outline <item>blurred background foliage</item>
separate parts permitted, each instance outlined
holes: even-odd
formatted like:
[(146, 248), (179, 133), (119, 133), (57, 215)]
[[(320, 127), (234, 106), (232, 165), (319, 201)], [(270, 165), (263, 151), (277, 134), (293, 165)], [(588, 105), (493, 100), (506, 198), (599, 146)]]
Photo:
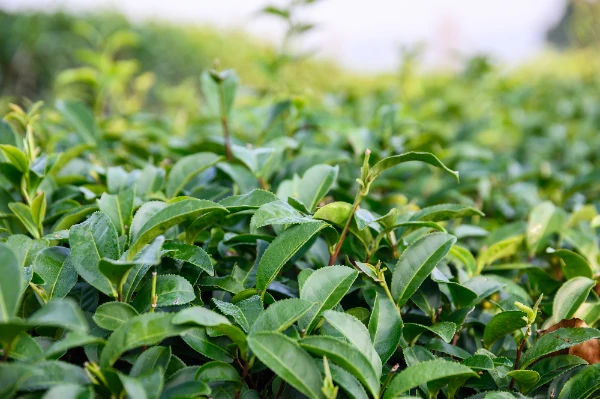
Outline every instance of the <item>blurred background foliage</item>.
[[(600, 177), (600, 99), (600, 61), (594, 27), (598, 21), (598, 2), (574, 1), (559, 24), (551, 28), (547, 36), (563, 50), (548, 52), (519, 67), (506, 68), (481, 55), (464, 61), (463, 67), (455, 71), (428, 70), (420, 64), (419, 47), (400, 50), (400, 65), (395, 73), (370, 75), (347, 72), (333, 63), (295, 52), (293, 40), (313, 28), (309, 23), (292, 21), (290, 9), (266, 8), (263, 12), (290, 25), (280, 47), (269, 46), (241, 32), (154, 22), (134, 24), (116, 14), (99, 14), (74, 17), (63, 13), (0, 14), (0, 111), (5, 114), (11, 101), (27, 106), (30, 101), (44, 99), (47, 105), (36, 130), (46, 151), (62, 150), (73, 142), (64, 122), (65, 111), (51, 107), (55, 100), (75, 99), (88, 104), (113, 158), (107, 162), (142, 167), (150, 159), (159, 162), (200, 150), (221, 151), (213, 139), (221, 134), (219, 122), (208, 110), (201, 86), (200, 72), (212, 67), (216, 58), (221, 68), (234, 68), (242, 81), (230, 119), (233, 143), (243, 146), (283, 145), (285, 137), (293, 139), (309, 155), (290, 172), (301, 173), (314, 162), (345, 162), (370, 148), (384, 156), (409, 150), (434, 152), (462, 173), (462, 184), (457, 188), (449, 186), (427, 200), (435, 204), (441, 198), (466, 202), (503, 215), (495, 220), (516, 220), (523, 217), (533, 205), (547, 198), (572, 210), (599, 194), (600, 187), (589, 183)], [(403, 186), (403, 193), (433, 193), (430, 180), (415, 179)]]

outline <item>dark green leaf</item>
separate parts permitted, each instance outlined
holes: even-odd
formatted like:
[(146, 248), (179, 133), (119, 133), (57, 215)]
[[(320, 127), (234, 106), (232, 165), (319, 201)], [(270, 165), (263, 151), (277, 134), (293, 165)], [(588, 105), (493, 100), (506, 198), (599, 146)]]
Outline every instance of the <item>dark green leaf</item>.
[(555, 295), (553, 309), (553, 319), (558, 322), (564, 319), (571, 319), (573, 316), (580, 306), (586, 299), (592, 288), (596, 285), (596, 281), (586, 277), (574, 277), (563, 284)]
[(277, 332), (281, 332), (285, 330), (310, 310), (315, 304), (306, 300), (300, 299), (287, 299), (278, 301), (270, 305), (258, 318), (252, 326), (250, 332), (272, 331)]
[(312, 307), (299, 319), (298, 324), (300, 328), (306, 331), (306, 335), (310, 333), (318, 322), (318, 318), (323, 311), (334, 308), (341, 300), (351, 287), (359, 272), (344, 266), (333, 266), (331, 267), (325, 267), (316, 271), (309, 276), (303, 286), (300, 292), (300, 298), (316, 305)]
[(5, 243), (0, 243), (0, 259), (2, 259), (2, 278), (0, 278), (0, 322), (8, 321), (16, 314), (20, 301), (23, 282), (22, 272), (17, 259), (13, 251)]
[(156, 345), (166, 338), (183, 334), (187, 329), (187, 327), (172, 323), (174, 315), (166, 313), (149, 313), (141, 315), (134, 316), (118, 327), (110, 336), (101, 354), (100, 363), (101, 367), (108, 367), (113, 365), (124, 352), (145, 345)]
[(69, 240), (71, 251), (71, 261), (74, 267), (81, 276), (90, 284), (106, 295), (117, 297), (117, 292), (109, 280), (100, 272), (99, 267), (100, 260), (103, 258), (117, 260), (120, 255), (117, 232), (109, 217), (105, 214), (101, 212), (96, 212), (89, 219), (82, 223), (71, 227), (70, 231)]
[(179, 194), (191, 180), (195, 176), (209, 167), (214, 165), (224, 158), (215, 154), (207, 152), (200, 152), (183, 158), (176, 163), (171, 170), (167, 179), (166, 192), (167, 197), (172, 198)]
[(47, 299), (55, 298), (60, 299), (68, 295), (71, 290), (74, 286), (77, 280), (77, 272), (72, 264), (70, 256), (70, 250), (63, 247), (50, 247), (42, 251), (35, 259), (33, 266), (33, 270), (44, 280), (44, 284), (39, 286), (47, 293)]
[(525, 353), (522, 359), (521, 368), (525, 368), (538, 359), (548, 354), (569, 348), (592, 339), (600, 337), (600, 331), (592, 328), (562, 328), (551, 332), (539, 338)]
[[(179, 224), (187, 220), (191, 220), (196, 218), (201, 214), (218, 209), (224, 209), (222, 206), (210, 201), (184, 197), (179, 200), (172, 202), (165, 207), (157, 211), (144, 221), (139, 230), (135, 230), (132, 225), (131, 245), (128, 252), (127, 260), (132, 260), (135, 256), (145, 245), (170, 228)], [(133, 224), (138, 215), (136, 214)]]
[(256, 288), (262, 291), (266, 290), (268, 286), (287, 262), (317, 233), (328, 226), (327, 223), (317, 222), (315, 223), (308, 223), (290, 227), (280, 234), (269, 246), (263, 255), (258, 266)]
[(277, 332), (263, 332), (252, 333), (248, 338), (248, 343), (252, 351), (258, 358), (263, 363), (285, 381), (302, 393), (312, 399), (320, 399), (324, 398), (321, 388), (322, 383), (321, 376), (313, 360), (308, 353), (304, 350), (293, 340)]
[(114, 331), (124, 323), (139, 313), (129, 304), (121, 302), (107, 302), (98, 307), (93, 317), (94, 322), (100, 327), (109, 331)]
[(458, 378), (472, 376), (476, 378), (477, 374), (469, 368), (458, 363), (440, 359), (428, 361), (419, 363), (405, 369), (393, 378), (385, 392), (383, 399), (393, 399), (401, 396), (401, 394), (419, 386), (433, 381), (454, 378)]
[(560, 392), (557, 399), (583, 399), (588, 398), (595, 392), (600, 389), (600, 363), (587, 366), (568, 380)]
[(368, 357), (364, 354), (356, 347), (340, 339), (328, 336), (311, 336), (302, 339), (299, 344), (308, 351), (320, 357), (325, 356), (331, 361), (354, 375), (367, 389), (373, 397), (379, 397), (380, 385), (379, 380), (381, 376), (381, 369), (375, 370)]
[(182, 243), (170, 242), (163, 245), (163, 255), (174, 259), (190, 263), (206, 272), (211, 276), (213, 276), (214, 272), (212, 264), (208, 255), (203, 249), (197, 246)]
[(508, 334), (512, 333), (514, 331), (524, 327), (527, 325), (526, 315), (524, 312), (516, 310), (512, 310), (508, 311), (504, 311), (495, 315), (488, 323), (485, 327), (483, 338), (484, 345), (487, 347), (491, 346), (494, 342)]
[(472, 216), (483, 216), (484, 214), (479, 210), (469, 206), (458, 204), (440, 204), (421, 209), (411, 216), (411, 221), (429, 221), (436, 222)]
[(402, 254), (394, 270), (391, 285), (391, 291), (394, 298), (400, 307), (404, 306), (410, 297), (414, 294), (440, 261), (445, 257), (456, 240), (454, 236), (444, 233), (431, 233), (421, 238), (409, 246)]
[(435, 155), (425, 152), (409, 152), (404, 154), (387, 157), (376, 163), (369, 171), (368, 178), (372, 181), (376, 179), (382, 172), (392, 167), (405, 162), (416, 161), (424, 162), (436, 167), (440, 168), (454, 176), (458, 182), (459, 177), (459, 173), (446, 167)]

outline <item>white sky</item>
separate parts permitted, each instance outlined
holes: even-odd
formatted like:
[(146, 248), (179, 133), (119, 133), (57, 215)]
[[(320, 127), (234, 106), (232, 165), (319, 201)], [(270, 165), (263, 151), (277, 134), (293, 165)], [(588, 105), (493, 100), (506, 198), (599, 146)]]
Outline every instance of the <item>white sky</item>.
[[(509, 63), (515, 63), (531, 57), (544, 47), (544, 35), (547, 28), (557, 21), (565, 5), (564, 0), (321, 0), (307, 10), (307, 20), (319, 23), (319, 29), (309, 37), (307, 45), (317, 48), (321, 56), (334, 59), (350, 68), (365, 71), (391, 70), (397, 65), (400, 46), (424, 41), (427, 51), (427, 62), (433, 65), (448, 65), (458, 54), (488, 53), (496, 59)], [(0, 8), (8, 10), (26, 9), (49, 10), (61, 8), (77, 11), (104, 9), (119, 10), (132, 19), (141, 20), (146, 18), (165, 19), (176, 22), (212, 24), (221, 27), (245, 29), (257, 36), (276, 42), (280, 39), (283, 28), (278, 22), (266, 17), (256, 18), (256, 11), (266, 5), (287, 3), (277, 0), (48, 0), (0, 0)]]

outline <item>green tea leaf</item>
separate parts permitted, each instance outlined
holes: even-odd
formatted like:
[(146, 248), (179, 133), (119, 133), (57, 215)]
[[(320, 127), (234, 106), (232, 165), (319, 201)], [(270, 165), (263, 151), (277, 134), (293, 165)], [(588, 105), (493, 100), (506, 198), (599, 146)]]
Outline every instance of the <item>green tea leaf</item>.
[(250, 209), (258, 209), (264, 205), (278, 200), (279, 198), (274, 194), (268, 191), (259, 189), (255, 189), (244, 195), (235, 195), (227, 197), (220, 201), (218, 203), (232, 212), (237, 212)]
[(372, 181), (376, 179), (382, 172), (399, 164), (412, 161), (419, 161), (440, 168), (454, 176), (457, 181), (459, 180), (459, 172), (450, 169), (445, 165), (433, 154), (426, 152), (409, 152), (404, 154), (387, 157), (376, 163), (369, 171), (368, 178)]
[(527, 392), (538, 383), (540, 379), (540, 375), (536, 371), (530, 370), (513, 370), (506, 374), (507, 377), (514, 378), (517, 382), (523, 392)]
[[(184, 278), (178, 275), (158, 275), (156, 283), (157, 306), (160, 307), (176, 305), (183, 305), (193, 301), (196, 297), (192, 285)], [(141, 313), (148, 311), (151, 305), (151, 290), (152, 282), (148, 281), (141, 289), (136, 296), (133, 302), (133, 306)]]
[(99, 130), (96, 124), (94, 116), (91, 110), (83, 103), (75, 101), (59, 101), (55, 104), (57, 108), (66, 120), (74, 129), (76, 133), (84, 143), (91, 144), (95, 143), (99, 135)]
[(233, 356), (223, 347), (219, 345), (217, 340), (208, 336), (205, 328), (191, 328), (182, 335), (182, 339), (194, 350), (210, 359), (216, 360), (228, 363), (233, 362)]
[(591, 267), (587, 261), (580, 255), (575, 252), (565, 249), (559, 249), (550, 253), (557, 256), (563, 261), (562, 268), (566, 278), (569, 279), (580, 276), (582, 277), (593, 278), (594, 273)]
[[(351, 214), (353, 206), (349, 203), (337, 201), (337, 202), (330, 203), (318, 209), (313, 216), (313, 218), (323, 220), (341, 228), (345, 226), (347, 221)], [(360, 230), (354, 218), (350, 225), (349, 231), (361, 241), (366, 249), (372, 240), (371, 232), (368, 229)]]
[(282, 332), (288, 328), (310, 310), (315, 304), (303, 299), (288, 299), (278, 301), (272, 304), (258, 317), (249, 332), (260, 332), (265, 331)]
[(163, 247), (163, 255), (177, 260), (187, 262), (199, 268), (212, 276), (214, 275), (214, 270), (209, 256), (203, 249), (198, 246), (174, 242), (167, 242)]
[(77, 348), (93, 344), (99, 344), (105, 341), (101, 338), (93, 336), (77, 331), (72, 331), (68, 332), (66, 336), (60, 340), (55, 342), (44, 352), (43, 356), (46, 358), (54, 357), (60, 355), (73, 348)]
[(586, 361), (577, 356), (569, 355), (557, 355), (540, 359), (528, 367), (537, 372), (541, 377), (537, 384), (529, 390), (532, 391), (542, 386), (558, 377), (569, 370), (587, 364)]
[(116, 228), (119, 236), (127, 234), (132, 222), (135, 196), (133, 190), (129, 189), (119, 190), (118, 195), (114, 195), (103, 193), (101, 197), (98, 201), (98, 206), (100, 211), (108, 215)]
[(495, 243), (486, 249), (480, 252), (477, 257), (477, 275), (483, 270), (484, 266), (492, 264), (494, 261), (514, 255), (523, 241), (523, 235), (517, 235)]
[(410, 221), (428, 221), (435, 222), (461, 218), (472, 216), (484, 216), (483, 212), (475, 208), (469, 206), (458, 204), (441, 204), (424, 208), (414, 213), (411, 217)]
[(347, 293), (358, 275), (358, 272), (350, 268), (343, 266), (323, 267), (316, 271), (309, 276), (303, 286), (300, 292), (300, 298), (316, 305), (312, 307), (299, 319), (298, 324), (300, 328), (304, 330), (308, 334), (314, 329), (322, 312), (335, 307)]
[(309, 352), (314, 354), (320, 357), (325, 356), (331, 361), (354, 375), (360, 382), (366, 386), (370, 394), (374, 397), (378, 397), (380, 390), (379, 380), (381, 376), (381, 369), (375, 369), (367, 356), (363, 353), (355, 346), (340, 339), (328, 336), (310, 336), (300, 340), (300, 345)]
[(246, 332), (248, 332), (250, 328), (250, 324), (248, 320), (240, 308), (234, 304), (227, 302), (218, 300), (213, 298), (212, 300), (215, 305), (224, 315), (233, 317), (236, 323)]
[(17, 259), (13, 251), (5, 243), (0, 243), (0, 259), (2, 259), (2, 278), (0, 278), (0, 322), (4, 322), (9, 320), (16, 314), (21, 298), (21, 293), (23, 282), (22, 272)]
[(41, 237), (37, 222), (35, 220), (30, 207), (25, 204), (21, 203), (11, 203), (8, 205), (10, 209), (17, 217), (25, 227), (30, 234), (36, 239), (40, 239)]
[(33, 373), (22, 383), (21, 390), (44, 390), (54, 386), (62, 385), (66, 383), (86, 385), (90, 383), (89, 378), (82, 368), (72, 364), (60, 361), (42, 361), (37, 363), (32, 367)]
[(548, 354), (569, 348), (592, 339), (600, 337), (600, 331), (592, 328), (561, 328), (540, 337), (524, 354), (522, 361), (521, 368), (525, 368), (538, 359)]
[(69, 249), (62, 247), (51, 247), (43, 250), (35, 259), (33, 266), (33, 270), (44, 280), (44, 284), (39, 286), (47, 293), (47, 299), (55, 298), (60, 299), (66, 297), (74, 286), (77, 281), (78, 274), (71, 261)]
[[(367, 399), (368, 397), (363, 387), (360, 383), (352, 374), (348, 372), (344, 369), (334, 364), (329, 364), (330, 373), (331, 373), (333, 381), (352, 399)], [(317, 363), (322, 374), (324, 374), (324, 367), (322, 361), (318, 361)]]
[(304, 204), (309, 212), (313, 212), (321, 200), (329, 191), (335, 182), (337, 178), (339, 168), (337, 166), (323, 165), (314, 165), (305, 172), (298, 184), (299, 189), (296, 198), (303, 204)]
[(527, 245), (530, 251), (530, 254), (535, 254), (540, 250), (542, 246), (546, 244), (550, 235), (558, 231), (562, 228), (566, 218), (564, 212), (556, 207), (551, 201), (546, 201), (533, 208), (529, 216), (526, 237)]
[(87, 320), (76, 302), (69, 297), (64, 299), (57, 299), (50, 301), (44, 306), (35, 312), (27, 319), (27, 323), (33, 326), (51, 326), (63, 328), (81, 332), (87, 332), (89, 328)]
[(180, 325), (180, 324), (195, 325), (199, 326), (210, 327), (226, 335), (230, 338), (237, 344), (244, 357), (247, 350), (247, 346), (246, 337), (242, 330), (232, 325), (226, 317), (200, 306), (195, 306), (183, 310), (177, 313), (173, 319), (173, 323)]
[(133, 317), (138, 315), (138, 312), (129, 304), (121, 302), (107, 302), (98, 307), (93, 317), (94, 322), (100, 327), (109, 331), (114, 331), (124, 323)]
[[(218, 73), (218, 78), (213, 77), (210, 71), (204, 71), (201, 75), (201, 84), (203, 97), (207, 106), (211, 112), (211, 115), (218, 116), (221, 114), (221, 106), (224, 105), (223, 113), (229, 114), (235, 99), (239, 79), (234, 70), (226, 70)], [(222, 88), (220, 89), (217, 80), (221, 82)]]
[(60, 385), (56, 385), (52, 387), (47, 391), (43, 397), (43, 399), (93, 399), (94, 395), (90, 386), (86, 386), (75, 384), (62, 384)]
[(588, 296), (592, 288), (596, 285), (595, 281), (586, 277), (574, 277), (563, 284), (555, 295), (553, 309), (553, 319), (557, 321), (572, 318), (575, 313)]
[(325, 223), (318, 222), (314, 223), (308, 223), (290, 227), (281, 233), (269, 246), (263, 255), (258, 266), (257, 274), (256, 287), (259, 290), (264, 291), (275, 278), (284, 265), (288, 261), (316, 234), (321, 230), (329, 226)]
[(130, 372), (130, 376), (135, 377), (149, 373), (158, 368), (162, 370), (166, 370), (171, 360), (172, 353), (170, 347), (156, 346), (155, 347), (149, 348), (141, 354), (138, 357), (132, 367)]
[(295, 341), (277, 332), (262, 332), (252, 333), (248, 338), (248, 342), (251, 350), (258, 358), (263, 363), (281, 378), (302, 393), (312, 399), (321, 399), (325, 398), (321, 390), (322, 381), (321, 376), (313, 360), (307, 352)]
[(431, 233), (421, 238), (409, 246), (402, 254), (394, 270), (391, 285), (391, 289), (392, 295), (400, 307), (404, 306), (410, 297), (414, 294), (440, 261), (445, 257), (456, 240), (454, 236), (444, 233)]
[(432, 332), (437, 335), (445, 341), (443, 342), (449, 343), (452, 339), (457, 330), (456, 324), (452, 322), (440, 322), (429, 326), (413, 323), (404, 323), (404, 337), (410, 344), (414, 344), (419, 335), (427, 330)]
[(339, 312), (332, 310), (326, 310), (323, 315), (328, 324), (332, 326), (336, 330), (349, 342), (365, 355), (370, 362), (374, 370), (381, 370), (382, 366), (382, 362), (371, 341), (369, 332), (363, 323), (353, 316), (347, 313)]
[(241, 382), (241, 378), (237, 371), (234, 367), (227, 363), (219, 361), (214, 361), (203, 364), (198, 370), (196, 374), (196, 379), (209, 383), (216, 382)]
[(508, 311), (504, 311), (495, 315), (488, 323), (485, 327), (483, 338), (484, 345), (489, 348), (494, 342), (508, 334), (512, 333), (512, 332), (524, 327), (527, 325), (526, 316), (525, 312), (514, 310), (510, 310)]
[(71, 227), (69, 237), (69, 242), (71, 250), (71, 262), (78, 273), (90, 284), (103, 293), (109, 296), (116, 297), (117, 293), (108, 279), (100, 272), (99, 267), (100, 260), (103, 258), (117, 260), (120, 255), (117, 232), (109, 217), (105, 214), (101, 212), (96, 212), (89, 219), (84, 222)]
[[(141, 226), (138, 230), (134, 231), (133, 226), (132, 227), (131, 245), (128, 251), (127, 260), (132, 260), (139, 251), (148, 243), (172, 227), (177, 225), (187, 220), (191, 220), (196, 218), (200, 215), (215, 210), (224, 210), (222, 206), (210, 201), (184, 197), (180, 200), (169, 204), (165, 207), (152, 214)], [(137, 212), (134, 222), (137, 216)]]
[(403, 326), (401, 317), (399, 312), (395, 305), (387, 296), (377, 293), (369, 321), (368, 328), (374, 347), (383, 363), (387, 362), (396, 350), (402, 337), (402, 330)]
[(570, 378), (563, 387), (558, 396), (558, 399), (583, 399), (588, 398), (595, 392), (600, 389), (600, 364), (597, 364), (586, 366), (579, 372)]
[(207, 152), (202, 152), (184, 157), (175, 163), (167, 179), (166, 192), (167, 197), (172, 198), (178, 195), (191, 180), (195, 176), (210, 167), (214, 165), (223, 159), (223, 157)]
[(8, 160), (19, 172), (23, 173), (27, 173), (29, 170), (29, 161), (26, 155), (18, 148), (14, 146), (5, 144), (0, 144), (0, 149), (4, 155)]
[(255, 231), (260, 228), (269, 225), (281, 225), (307, 223), (319, 223), (319, 222), (301, 214), (301, 213), (286, 202), (281, 200), (277, 200), (268, 203), (260, 207), (253, 216), (250, 223), (250, 231)]
[(436, 359), (419, 363), (411, 366), (405, 369), (393, 378), (385, 392), (383, 399), (393, 399), (401, 396), (401, 394), (419, 386), (433, 381), (454, 378), (468, 377), (469, 376), (475, 377), (478, 375), (468, 367), (457, 363), (441, 359)]
[(124, 323), (119, 326), (110, 336), (101, 354), (100, 363), (101, 367), (109, 367), (113, 365), (124, 352), (145, 345), (156, 345), (166, 338), (183, 334), (187, 329), (187, 327), (172, 323), (174, 315), (166, 313), (149, 313), (132, 317)]

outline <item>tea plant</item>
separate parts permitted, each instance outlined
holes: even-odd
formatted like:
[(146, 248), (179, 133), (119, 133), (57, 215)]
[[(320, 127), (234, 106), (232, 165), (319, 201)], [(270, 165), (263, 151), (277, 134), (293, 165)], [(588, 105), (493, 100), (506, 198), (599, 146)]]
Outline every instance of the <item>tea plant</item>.
[[(113, 86), (105, 70), (95, 68), (85, 102), (68, 97), (53, 105), (13, 105), (0, 126), (0, 397), (34, 398), (357, 398), (589, 398), (600, 388), (600, 303), (596, 281), (599, 273), (597, 155), (579, 144), (597, 142), (592, 125), (597, 115), (584, 107), (570, 114), (580, 134), (563, 149), (558, 136), (515, 135), (517, 143), (509, 156), (491, 153), (467, 125), (453, 143), (440, 127), (423, 132), (433, 99), (427, 96), (402, 106), (373, 99), (374, 108), (351, 98), (322, 104), (304, 95), (249, 97), (234, 71), (216, 67), (201, 74), (202, 109), (193, 118), (141, 113), (145, 90), (128, 92), (134, 75), (115, 75)], [(486, 86), (485, 65), (478, 61), (468, 68), (472, 85)], [(449, 107), (439, 111), (451, 126), (473, 109)], [(577, 152), (581, 158), (561, 157), (550, 163), (530, 152), (534, 144), (541, 153)], [(449, 88), (445, 93), (460, 105), (468, 95)], [(109, 65), (119, 69), (128, 62), (109, 58)], [(502, 101), (513, 101), (507, 87)], [(102, 81), (113, 90), (100, 90)], [(537, 130), (531, 119), (527, 129)]]

